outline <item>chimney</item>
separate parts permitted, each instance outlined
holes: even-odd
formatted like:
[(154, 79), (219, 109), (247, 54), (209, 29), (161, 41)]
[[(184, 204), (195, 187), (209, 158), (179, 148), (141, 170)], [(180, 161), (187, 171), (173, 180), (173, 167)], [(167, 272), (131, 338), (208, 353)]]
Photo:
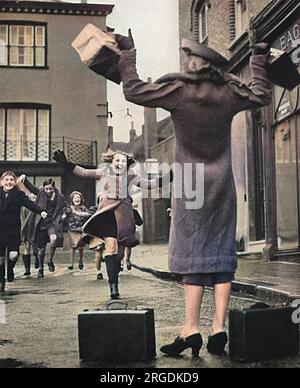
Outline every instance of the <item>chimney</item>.
[(135, 129), (134, 126), (134, 122), (132, 122), (131, 124), (132, 128), (131, 126), (130, 137), (130, 143), (131, 143), (137, 138), (137, 134)]
[(112, 126), (109, 126), (108, 129), (108, 146), (110, 146), (113, 144), (114, 138), (113, 140), (114, 136), (114, 131)]

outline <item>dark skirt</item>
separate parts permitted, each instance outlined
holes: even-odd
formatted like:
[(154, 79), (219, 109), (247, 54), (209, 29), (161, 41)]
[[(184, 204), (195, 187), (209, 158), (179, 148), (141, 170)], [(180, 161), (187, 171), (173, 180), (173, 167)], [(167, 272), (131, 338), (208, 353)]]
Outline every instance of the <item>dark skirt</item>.
[(235, 280), (235, 273), (224, 272), (222, 273), (200, 274), (183, 275), (182, 280), (183, 284), (190, 285), (192, 285), (204, 287), (212, 287), (219, 284), (223, 284), (230, 283)]

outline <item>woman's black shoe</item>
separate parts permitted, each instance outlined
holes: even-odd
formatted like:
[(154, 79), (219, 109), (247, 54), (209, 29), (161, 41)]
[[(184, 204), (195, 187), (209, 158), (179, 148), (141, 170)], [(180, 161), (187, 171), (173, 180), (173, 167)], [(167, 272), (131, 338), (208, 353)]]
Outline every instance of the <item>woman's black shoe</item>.
[(31, 269), (31, 255), (23, 255), (23, 261), (25, 269), (24, 276), (30, 276), (31, 274), (30, 267)]
[(225, 348), (228, 341), (228, 338), (227, 333), (223, 332), (216, 334), (209, 337), (208, 342), (207, 349), (210, 354), (218, 356), (222, 356), (225, 352)]
[(178, 337), (175, 340), (172, 344), (164, 346), (160, 349), (161, 352), (171, 357), (177, 357), (185, 350), (189, 348), (192, 348), (192, 356), (195, 357), (199, 357), (199, 353), (202, 347), (203, 343), (203, 342), (202, 338), (200, 334), (196, 334), (191, 336), (190, 336), (185, 339)]
[(40, 269), (38, 272), (38, 279), (40, 279), (44, 278), (44, 271)]
[(79, 262), (79, 270), (83, 270), (84, 268), (84, 266), (83, 262)]
[(97, 280), (104, 280), (103, 274), (102, 273), (98, 273), (97, 276)]

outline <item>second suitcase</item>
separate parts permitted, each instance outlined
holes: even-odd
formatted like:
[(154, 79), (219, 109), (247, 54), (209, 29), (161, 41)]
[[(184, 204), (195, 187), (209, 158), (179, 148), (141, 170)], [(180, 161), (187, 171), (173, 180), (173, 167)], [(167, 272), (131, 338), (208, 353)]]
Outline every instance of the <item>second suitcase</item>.
[(155, 335), (154, 314), (154, 310), (108, 310), (106, 311), (97, 311), (85, 312), (78, 315), (79, 343), (80, 359), (84, 361), (107, 362), (119, 362), (148, 361), (154, 359), (156, 355)]
[(254, 308), (251, 309), (230, 311), (230, 321), (229, 325), (230, 337), (230, 357), (232, 361), (247, 362), (252, 362), (282, 358), (297, 355), (299, 352), (299, 324), (293, 323), (292, 318), (295, 308), (290, 307), (268, 308)]

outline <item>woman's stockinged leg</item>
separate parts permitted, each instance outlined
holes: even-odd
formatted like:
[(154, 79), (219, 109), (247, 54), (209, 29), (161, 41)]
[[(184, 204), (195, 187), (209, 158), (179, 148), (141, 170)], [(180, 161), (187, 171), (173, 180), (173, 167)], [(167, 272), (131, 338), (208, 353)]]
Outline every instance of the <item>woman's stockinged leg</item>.
[(184, 286), (185, 298), (185, 322), (181, 332), (181, 338), (186, 338), (199, 332), (200, 320), (200, 314), (201, 308), (204, 292), (204, 287), (185, 284)]
[(217, 334), (222, 332), (225, 330), (225, 326), (229, 305), (231, 293), (232, 286), (230, 282), (225, 284), (218, 284), (214, 286), (215, 309), (215, 314), (213, 326), (213, 334)]

